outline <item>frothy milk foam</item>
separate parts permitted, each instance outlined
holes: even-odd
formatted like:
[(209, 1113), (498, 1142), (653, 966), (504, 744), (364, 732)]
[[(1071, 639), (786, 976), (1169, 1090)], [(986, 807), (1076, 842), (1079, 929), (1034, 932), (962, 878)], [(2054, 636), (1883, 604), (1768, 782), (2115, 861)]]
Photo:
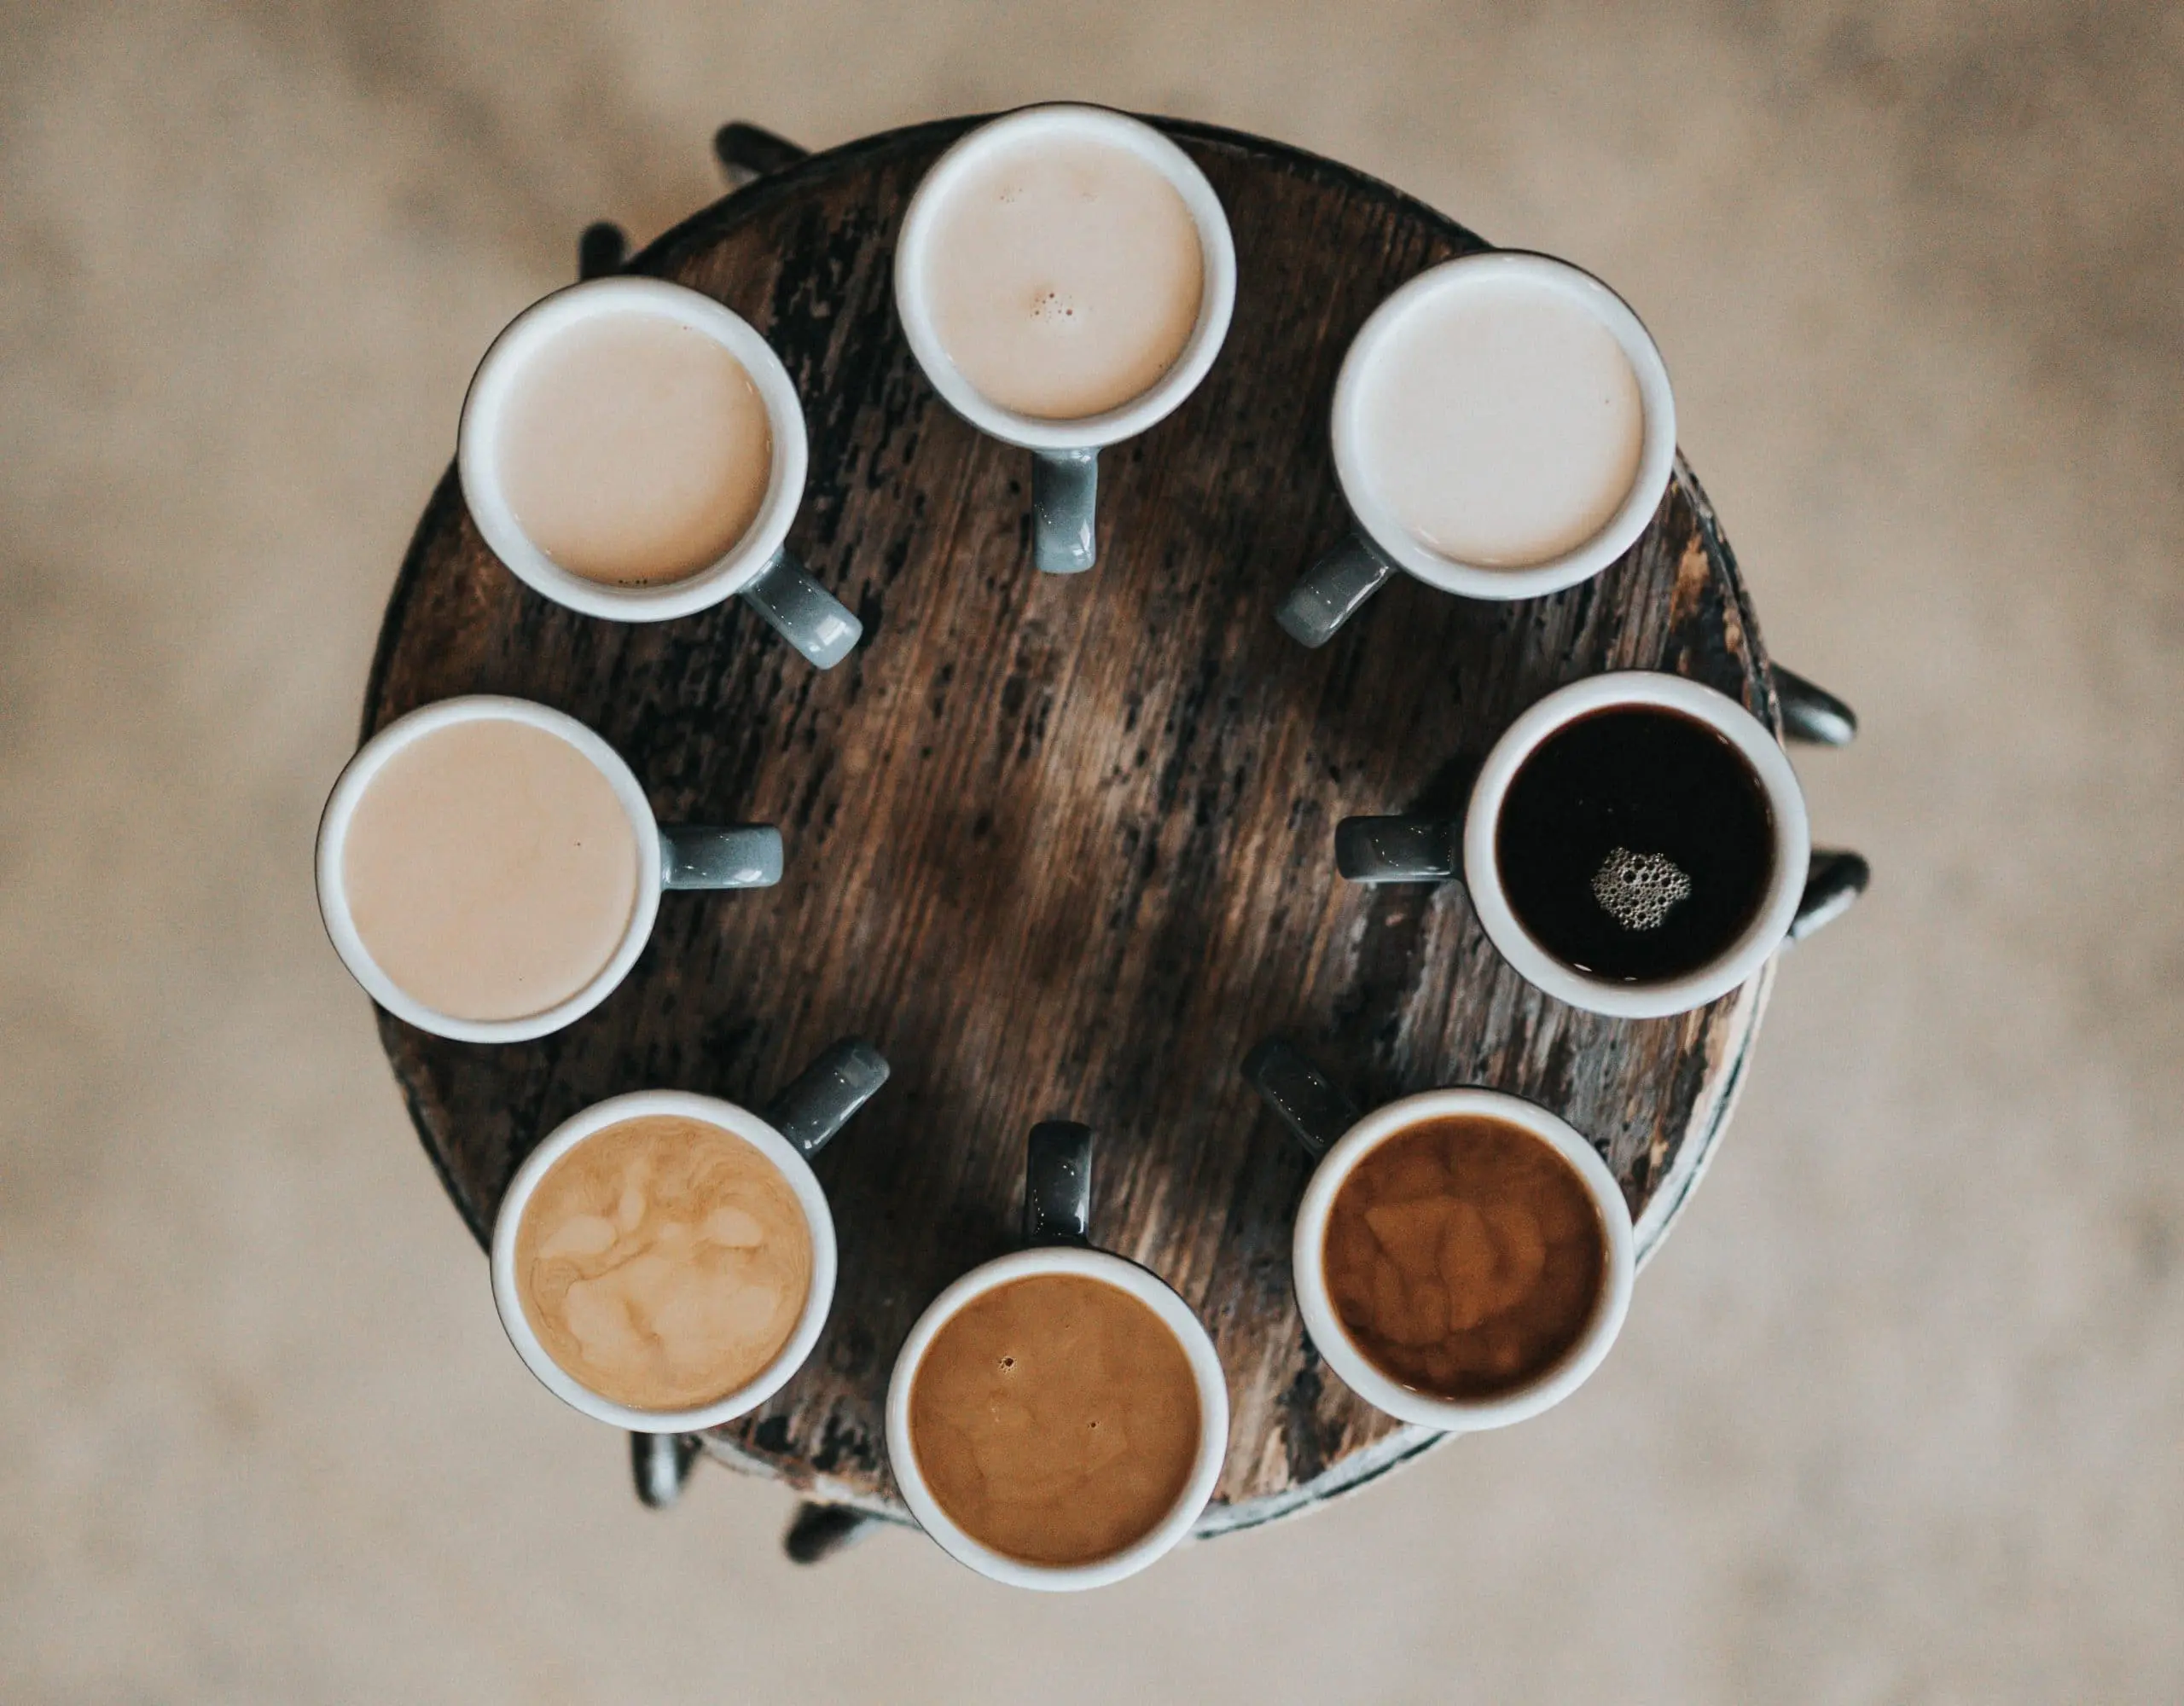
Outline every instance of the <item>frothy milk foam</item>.
[(498, 472), (510, 507), (531, 541), (564, 570), (601, 583), (640, 586), (672, 583), (707, 567), (728, 552), (754, 521), (766, 493), (772, 464), (772, 436), (764, 403), (750, 374), (733, 353), (709, 334), (658, 314), (628, 310), (578, 319), (530, 357), (512, 389), (500, 432)]
[(638, 849), (630, 817), (609, 780), (584, 754), (552, 732), (509, 717), (485, 717), (454, 722), (419, 736), (393, 752), (373, 777), (352, 813), (342, 844), (342, 893), (364, 949), (390, 979), (421, 1004), (453, 1018), (505, 1021), (543, 1012), (576, 995), (611, 961), (630, 926), (638, 889)]
[(582, 1140), (549, 1169), (526, 1205), (518, 1233), (514, 1271), (526, 1317), (549, 1355), (588, 1389), (613, 1401), (649, 1412), (695, 1408), (749, 1384), (792, 1338), (810, 1293), (813, 1262), (811, 1235), (802, 1206), (781, 1170), (751, 1144), (716, 1125), (684, 1117), (654, 1114), (618, 1122)]
[(1180, 194), (1156, 167), (1127, 148), (1078, 136), (1037, 136), (977, 163), (948, 189), (933, 218), (926, 276), (933, 325), (951, 360), (971, 385), (996, 406), (1041, 419), (1074, 420), (1115, 409), (1147, 391), (1179, 358), (1198, 320), (1205, 278), (1198, 228)]
[(1455, 563), (1513, 569), (1550, 560), (1583, 544), (1609, 521), (1629, 494), (1638, 471), (1645, 420), (1636, 374), (1613, 334), (1578, 302), (1553, 290), (1507, 279), (1449, 284), (1410, 307), (1374, 353), (1357, 399), (1361, 446), (1373, 486), (1419, 542)]

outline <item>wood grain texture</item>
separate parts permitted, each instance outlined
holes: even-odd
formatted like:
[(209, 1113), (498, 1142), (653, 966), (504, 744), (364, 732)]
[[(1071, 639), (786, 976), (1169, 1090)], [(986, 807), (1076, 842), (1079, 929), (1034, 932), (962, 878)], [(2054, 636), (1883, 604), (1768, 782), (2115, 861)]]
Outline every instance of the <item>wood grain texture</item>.
[(868, 1036), (894, 1064), (894, 1079), (819, 1162), (841, 1236), (839, 1295), (818, 1352), (773, 1402), (708, 1439), (716, 1454), (897, 1516), (880, 1411), (893, 1354), (916, 1314), (950, 1280), (1011, 1245), (1027, 1129), (1042, 1117), (1082, 1119), (1098, 1130), (1094, 1240), (1153, 1267), (1202, 1313), (1229, 1372), (1234, 1420), (1227, 1470), (1205, 1530), (1245, 1525), (1358, 1483), (1431, 1442), (1368, 1409), (1326, 1372), (1304, 1338), (1288, 1282), (1288, 1228), (1307, 1164), (1237, 1076), (1246, 1049), (1269, 1032), (1292, 1037), (1366, 1105), (1435, 1084), (1482, 1082), (1538, 1100), (1593, 1137), (1621, 1180), (1650, 1248), (1721, 1129), (1763, 1004), (1766, 979), (1684, 1018), (1632, 1023), (1575, 1012), (1531, 990), (1494, 954), (1458, 887), (1362, 889), (1334, 877), (1331, 832), (1345, 814), (1455, 808), (1485, 748), (1523, 708), (1563, 682), (1614, 667), (1665, 667), (1706, 682), (1778, 722), (1753, 616), (1701, 492), (1683, 465), (1641, 543), (1598, 579), (1553, 598), (1496, 606), (1444, 597), (1402, 576), (1323, 652), (1301, 650), (1275, 627), (1277, 598), (1345, 526), (1324, 421), (1348, 340), (1384, 295), (1425, 266), (1484, 245), (1454, 223), (1358, 173), (1256, 139), (1183, 124), (1165, 126), (1201, 165), (1229, 211), (1241, 279), (1232, 332), (1205, 384), (1166, 423), (1102, 456), (1099, 566), (1080, 577), (1040, 577), (1029, 565), (1029, 456), (980, 438), (938, 402), (899, 334), (889, 287), (894, 231), (918, 178), (963, 121), (894, 132), (805, 160), (707, 209), (632, 263), (724, 300), (779, 350), (808, 409), (812, 476), (790, 546), (865, 622), (865, 644), (838, 670), (816, 673), (737, 602), (665, 624), (624, 626), (580, 618), (531, 594), (482, 545), (450, 471), (424, 515), (387, 611), (364, 729), (447, 694), (491, 691), (536, 698), (594, 725), (630, 761), (663, 821), (774, 821), (787, 837), (787, 876), (771, 891), (664, 897), (653, 942), (624, 987), (575, 1027), (536, 1043), (493, 1048), (434, 1040), (381, 1015), (383, 1039), (429, 1154), (481, 1242), (514, 1168), (557, 1121), (609, 1094), (680, 1087), (757, 1105), (835, 1036)]

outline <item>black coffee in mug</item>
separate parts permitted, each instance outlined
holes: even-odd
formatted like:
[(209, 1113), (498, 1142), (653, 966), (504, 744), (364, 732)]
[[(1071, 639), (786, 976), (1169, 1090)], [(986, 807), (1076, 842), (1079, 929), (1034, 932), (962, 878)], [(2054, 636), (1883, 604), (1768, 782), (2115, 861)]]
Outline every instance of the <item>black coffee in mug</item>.
[(1731, 948), (1752, 922), (1769, 887), (1775, 858), (1773, 813), (1759, 779), (1734, 744), (1706, 723), (1660, 706), (1631, 705), (1600, 711), (1561, 726), (1528, 756), (1507, 789), (1496, 828), (1496, 862), (1512, 911), (1540, 946), (1575, 969), (1605, 980), (1641, 984), (1680, 977), (1711, 963)]

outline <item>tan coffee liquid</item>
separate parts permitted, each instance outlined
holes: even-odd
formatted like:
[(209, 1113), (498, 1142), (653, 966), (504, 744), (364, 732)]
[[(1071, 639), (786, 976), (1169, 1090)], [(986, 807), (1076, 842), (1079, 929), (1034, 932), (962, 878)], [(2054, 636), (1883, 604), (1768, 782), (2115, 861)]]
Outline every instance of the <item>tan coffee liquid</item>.
[(1068, 1567), (1112, 1556), (1146, 1535), (1173, 1509), (1188, 1483), (1199, 1452), (1201, 1421), (1195, 1374), (1176, 1337), (1148, 1307), (1120, 1288), (1075, 1274), (1041, 1274), (1014, 1281), (976, 1298), (941, 1327), (918, 1365), (909, 1415), (918, 1467), (940, 1506), (963, 1530), (994, 1551), (1037, 1564)]
[(608, 584), (642, 586), (676, 582), (712, 565), (740, 539), (758, 515), (771, 475), (772, 438), (764, 403), (748, 371), (712, 335), (656, 314), (630, 311), (597, 315), (570, 325), (531, 357), (512, 387), (500, 432), (498, 458), (502, 490), (526, 535), (557, 565), (579, 577)]
[(679, 1117), (648, 1116), (614, 1123), (578, 1143), (548, 1171), (527, 1204), (518, 1232), (514, 1268), (526, 1320), (554, 1361), (593, 1393), (635, 1409), (660, 1411), (694, 1408), (740, 1390), (764, 1370), (792, 1338), (810, 1293), (814, 1250), (801, 1204), (777, 1167), (743, 1139), (710, 1123)]
[(452, 1018), (503, 1021), (543, 1012), (575, 995), (608, 965), (629, 930), (638, 890), (639, 850), (630, 818), (611, 784), (590, 759), (555, 733), (508, 717), (484, 717), (447, 725), (403, 746), (376, 773), (355, 809), (342, 847), (342, 879), (348, 910), (368, 954), (389, 978), (421, 1004)]
[(1582, 545), (1604, 526), (1624, 502), (1636, 477), (1643, 436), (1643, 411), (1635, 374), (1615, 337), (1586, 308), (1553, 291), (1507, 280), (1445, 287), (1413, 307), (1391, 331), (1362, 376), (1359, 403), (1360, 444), (1372, 486), (1417, 539), (1441, 556), (1469, 566), (1516, 568), (1548, 561)]
[(1078, 137), (1045, 137), (1001, 153), (970, 171), (949, 190), (933, 216), (926, 283), (933, 325), (956, 367), (982, 395), (1002, 408), (1042, 419), (1075, 419), (1108, 411), (1142, 394), (1176, 362), (1196, 325), (1203, 288), (1203, 257), (1196, 224), (1179, 193), (1156, 168), (1127, 148)]
[(1476, 1117), (1425, 1120), (1385, 1140), (1356, 1165), (1336, 1194), (1323, 1245), (1327, 1286), (1337, 1316), (1359, 1352), (1393, 1379), (1421, 1393), (1461, 1400), (1496, 1396), (1531, 1383), (1561, 1360), (1585, 1329), (1599, 1302), (1606, 1266), (1606, 1241), (1599, 1212), (1577, 1171), (1546, 1143), (1518, 1126)]

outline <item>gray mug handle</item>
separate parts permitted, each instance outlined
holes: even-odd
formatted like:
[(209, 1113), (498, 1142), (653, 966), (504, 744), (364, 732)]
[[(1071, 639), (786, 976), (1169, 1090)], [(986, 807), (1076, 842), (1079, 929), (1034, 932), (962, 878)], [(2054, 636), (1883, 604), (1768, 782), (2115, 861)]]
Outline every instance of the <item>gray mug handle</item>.
[(1284, 631), (1309, 649), (1324, 646), (1396, 572), (1396, 566), (1355, 525), (1343, 542), (1324, 555), (1297, 583), (1277, 610), (1276, 620)]
[(1046, 1121), (1033, 1127), (1027, 1143), (1026, 1183), (1022, 1228), (1023, 1242), (1028, 1246), (1058, 1245), (1085, 1246), (1088, 1243), (1091, 1195), (1092, 1130), (1075, 1122)]
[(783, 843), (779, 829), (770, 825), (750, 826), (676, 826), (660, 827), (661, 885), (665, 890), (693, 891), (770, 887), (780, 883), (783, 868)]
[(1097, 477), (1097, 449), (1034, 452), (1032, 496), (1035, 565), (1040, 572), (1071, 575), (1089, 570), (1095, 565)]
[(805, 1157), (816, 1153), (884, 1084), (891, 1073), (888, 1063), (873, 1045), (853, 1037), (836, 1042), (767, 1105), (763, 1117)]
[(1360, 816), (1340, 821), (1334, 836), (1338, 873), (1348, 880), (1368, 885), (1454, 880), (1461, 880), (1461, 820), (1402, 816)]
[(739, 595), (779, 634), (819, 669), (830, 669), (847, 657), (863, 633), (860, 619), (821, 586), (784, 548), (753, 580), (741, 589)]
[(1242, 1065), (1241, 1073), (1261, 1098), (1315, 1158), (1322, 1154), (1358, 1122), (1362, 1114), (1348, 1097), (1299, 1053), (1278, 1039), (1267, 1039), (1253, 1048)]

